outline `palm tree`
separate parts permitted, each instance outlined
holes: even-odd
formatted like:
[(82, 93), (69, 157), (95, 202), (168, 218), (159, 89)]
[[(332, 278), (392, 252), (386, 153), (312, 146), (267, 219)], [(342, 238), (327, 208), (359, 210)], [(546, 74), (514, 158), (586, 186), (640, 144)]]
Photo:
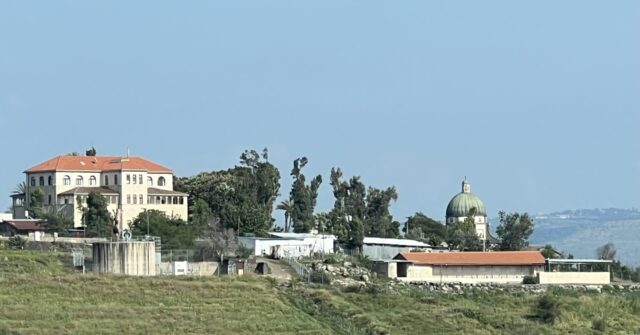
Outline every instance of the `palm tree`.
[(294, 208), (294, 204), (293, 200), (289, 199), (287, 199), (278, 204), (276, 208), (276, 209), (285, 211), (284, 212), (285, 220), (285, 226), (284, 228), (285, 232), (289, 232), (289, 221), (292, 211), (293, 213)]
[(13, 192), (15, 194), (26, 194), (27, 188), (27, 183), (24, 181), (16, 185)]

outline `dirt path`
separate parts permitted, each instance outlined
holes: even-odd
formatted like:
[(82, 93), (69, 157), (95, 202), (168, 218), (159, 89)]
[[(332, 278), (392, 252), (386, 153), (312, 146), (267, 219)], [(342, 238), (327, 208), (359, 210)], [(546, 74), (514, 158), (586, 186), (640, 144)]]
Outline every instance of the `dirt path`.
[(290, 280), (295, 273), (293, 269), (285, 262), (281, 260), (277, 260), (261, 257), (257, 257), (256, 262), (263, 262), (267, 263), (271, 272), (267, 276), (275, 278), (279, 283), (285, 282)]

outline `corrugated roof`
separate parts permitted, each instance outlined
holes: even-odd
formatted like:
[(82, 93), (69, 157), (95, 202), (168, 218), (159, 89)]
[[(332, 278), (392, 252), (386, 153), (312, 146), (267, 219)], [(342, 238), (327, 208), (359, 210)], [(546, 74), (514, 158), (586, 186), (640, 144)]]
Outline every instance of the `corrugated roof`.
[(416, 247), (430, 247), (430, 245), (419, 241), (407, 239), (382, 238), (375, 237), (364, 237), (363, 244), (387, 245), (397, 246)]
[(57, 171), (110, 171), (133, 170), (138, 170), (152, 172), (172, 172), (171, 170), (161, 165), (139, 157), (96, 156), (58, 156), (30, 168), (23, 172), (27, 173)]
[(13, 227), (14, 229), (22, 231), (33, 231), (42, 230), (45, 228), (40, 225), (40, 220), (19, 220), (14, 219), (10, 220), (4, 220), (2, 221)]
[(270, 232), (269, 235), (278, 237), (279, 238), (297, 239), (312, 238), (337, 239), (334, 235), (326, 234), (320, 234), (300, 233), (296, 233), (276, 232)]
[(407, 260), (416, 264), (431, 265), (544, 265), (545, 259), (543, 255), (537, 251), (503, 251), (501, 252), (457, 252), (431, 253), (411, 252), (398, 254), (395, 258)]

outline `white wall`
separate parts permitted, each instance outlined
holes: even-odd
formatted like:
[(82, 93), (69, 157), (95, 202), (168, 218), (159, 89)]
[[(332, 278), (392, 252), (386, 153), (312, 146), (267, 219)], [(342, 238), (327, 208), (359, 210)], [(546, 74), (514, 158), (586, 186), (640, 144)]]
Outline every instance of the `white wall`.
[(605, 285), (610, 284), (610, 272), (540, 272), (538, 274), (539, 284), (570, 284)]

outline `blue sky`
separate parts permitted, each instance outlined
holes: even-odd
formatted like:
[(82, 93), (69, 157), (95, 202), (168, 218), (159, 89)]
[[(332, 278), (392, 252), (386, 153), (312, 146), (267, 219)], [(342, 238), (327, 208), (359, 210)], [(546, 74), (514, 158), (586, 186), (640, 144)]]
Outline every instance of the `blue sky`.
[(23, 178), (22, 170), (57, 155), (95, 146), (99, 154), (124, 154), (128, 151), (171, 167), (180, 176), (233, 167), (243, 149), (268, 147), (283, 176), (281, 193), (288, 195), (291, 161), (303, 155), (311, 159), (305, 173), (324, 175), (318, 210), (328, 210), (333, 202), (328, 179), (330, 167), (341, 167), (346, 176), (360, 175), (365, 183), (379, 188), (395, 185), (400, 195), (391, 212), (400, 220), (418, 210), (441, 220), (448, 200), (459, 191), (461, 179), (466, 175), (492, 216), (500, 210), (538, 212), (577, 208), (640, 207), (640, 42), (640, 1), (401, 1), (140, 1), (136, 2), (0, 1), (0, 125), (3, 140), (0, 192), (8, 196), (0, 204), (9, 205), (8, 195)]

